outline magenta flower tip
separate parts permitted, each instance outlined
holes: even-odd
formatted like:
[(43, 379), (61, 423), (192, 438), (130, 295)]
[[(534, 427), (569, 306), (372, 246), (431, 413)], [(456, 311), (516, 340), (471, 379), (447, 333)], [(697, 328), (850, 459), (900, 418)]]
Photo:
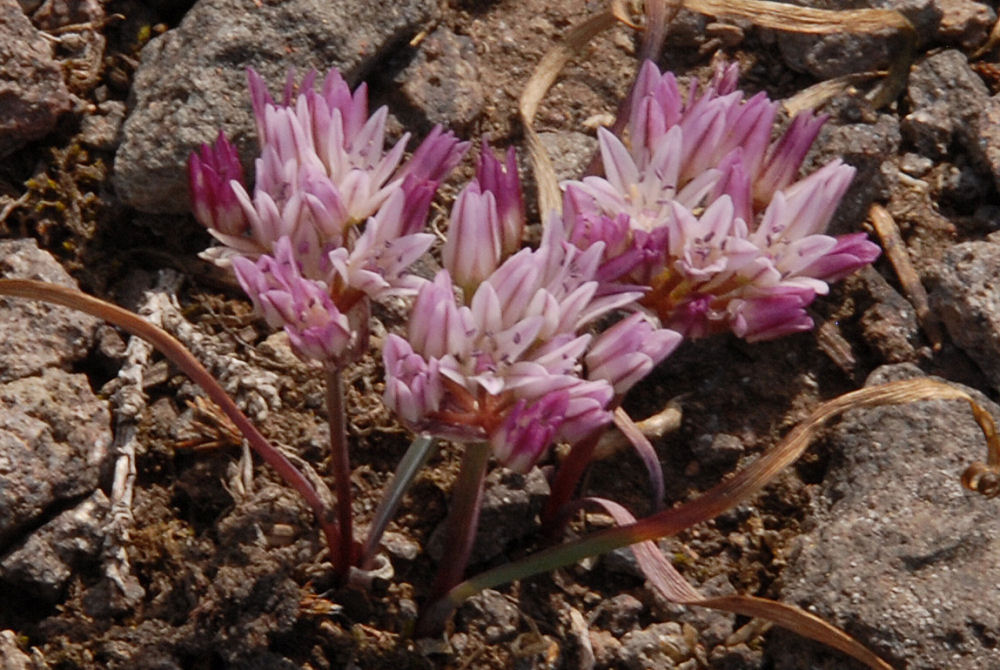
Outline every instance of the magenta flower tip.
[(474, 180), (459, 193), (452, 208), (448, 236), (442, 249), (442, 262), (457, 285), (471, 295), (480, 284), (495, 271), (501, 261), (501, 226), (496, 199), (492, 191), (480, 192), (479, 184)]
[(356, 337), (347, 316), (334, 305), (323, 284), (303, 277), (295, 259), (296, 252), (287, 236), (277, 240), (274, 256), (264, 254), (255, 262), (240, 256), (233, 258), (233, 267), (239, 282), (258, 310), (272, 327), (282, 327), (288, 335), (294, 352), (305, 360), (331, 361), (341, 364), (352, 355)]
[(439, 125), (435, 125), (431, 131), (414, 152), (410, 160), (402, 169), (399, 176), (412, 175), (418, 179), (440, 183), (461, 160), (471, 145), (468, 141), (459, 141), (452, 131), (446, 131)]
[(243, 170), (236, 150), (221, 130), (214, 144), (204, 143), (198, 152), (191, 152), (188, 163), (188, 178), (193, 211), (196, 218), (205, 227), (227, 235), (241, 236), (247, 229), (248, 223), (231, 182), (243, 185)]
[(482, 143), (475, 179), (482, 191), (492, 193), (496, 200), (496, 206), (500, 224), (501, 257), (506, 258), (520, 249), (525, 221), (525, 206), (522, 189), (517, 169), (515, 149), (511, 147), (507, 149), (504, 164), (495, 157), (485, 138)]
[(701, 90), (693, 81), (686, 97), (682, 95), (674, 77), (645, 62), (635, 84), (625, 141), (602, 129), (598, 133), (605, 176), (565, 183), (563, 219), (558, 225), (572, 244), (589, 251), (602, 242), (597, 296), (646, 287), (641, 302), (659, 316), (663, 323), (692, 338), (729, 330), (746, 339), (766, 339), (810, 327), (802, 309), (816, 296), (828, 292), (828, 284), (876, 258), (878, 249), (861, 234), (836, 238), (823, 234), (854, 176), (854, 169), (837, 159), (807, 177), (796, 180), (801, 165), (826, 118), (808, 113), (798, 115), (776, 142), (771, 140), (778, 105), (760, 93), (747, 100), (737, 88), (737, 66), (719, 66), (712, 81)]
[[(407, 343), (393, 339), (386, 347), (387, 400), (410, 425), (453, 440), (490, 442), (501, 462), (520, 471), (531, 467), (555, 440), (574, 440), (611, 420), (608, 406), (615, 394), (609, 381), (582, 379), (582, 359), (592, 336), (578, 333), (588, 323), (636, 298), (636, 293), (595, 298), (597, 263), (603, 244), (594, 245), (594, 251), (580, 251), (549, 230), (538, 249), (524, 249), (496, 265), (498, 250), (494, 194), (481, 191), (478, 181), (471, 182), (456, 201), (443, 270), (418, 290), (408, 326)], [(436, 365), (443, 393), (434, 405), (423, 401), (423, 371)], [(456, 290), (450, 271), (465, 273), (467, 264), (482, 276), (471, 291), (466, 287)], [(490, 250), (482, 268), (475, 267), (479, 246)], [(412, 355), (421, 360), (402, 364)]]
[(318, 73), (310, 70), (297, 85), (294, 71), (289, 70), (281, 99), (276, 101), (259, 73), (248, 68), (247, 77), (261, 149), (253, 192), (247, 193), (235, 148), (223, 137), (191, 158), (189, 175), (194, 213), (223, 245), (204, 254), (223, 267), (231, 264), (255, 305), (273, 327), (285, 328), (298, 354), (324, 360), (348, 361), (359, 344), (367, 341), (368, 301), (392, 295), (414, 293), (424, 281), (407, 270), (429, 248), (434, 236), (421, 232), (439, 181), (455, 166), (469, 145), (436, 127), (411, 160), (402, 166), (408, 135), (386, 150), (385, 143), (386, 107), (368, 115), (367, 87), (362, 84), (353, 91), (338, 70), (330, 70), (317, 91)]
[(675, 350), (682, 340), (681, 334), (673, 330), (655, 327), (645, 315), (635, 312), (599, 335), (586, 357), (589, 379), (605, 379), (614, 389), (616, 396), (621, 397), (634, 385)]
[(570, 394), (566, 391), (558, 391), (545, 396), (540, 400), (529, 405), (525, 399), (520, 400), (509, 410), (501, 426), (491, 437), (490, 442), (494, 453), (498, 460), (507, 467), (517, 472), (526, 473), (541, 458), (556, 436), (558, 426), (563, 422), (570, 403)]

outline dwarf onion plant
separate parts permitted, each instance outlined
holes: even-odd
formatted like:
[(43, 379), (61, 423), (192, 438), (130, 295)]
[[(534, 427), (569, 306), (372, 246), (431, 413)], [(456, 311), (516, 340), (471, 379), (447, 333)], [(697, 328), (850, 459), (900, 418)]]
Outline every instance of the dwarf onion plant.
[[(713, 517), (752, 495), (803, 451), (814, 428), (851, 406), (945, 396), (967, 399), (990, 440), (990, 462), (972, 467), (965, 485), (994, 496), (999, 490), (1000, 449), (992, 422), (966, 395), (938, 382), (898, 382), (826, 403), (773, 451), (693, 502), (638, 520), (612, 500), (571, 501), (600, 437), (613, 422), (630, 436), (651, 472), (657, 504), (662, 503), (662, 475), (656, 455), (619, 406), (628, 391), (688, 338), (728, 331), (749, 341), (770, 339), (812, 327), (804, 308), (832, 282), (873, 261), (879, 250), (862, 232), (833, 238), (824, 232), (854, 173), (838, 160), (799, 180), (797, 171), (823, 120), (802, 114), (773, 142), (776, 106), (762, 94), (746, 100), (736, 88), (736, 68), (722, 67), (707, 88), (682, 94), (675, 78), (646, 62), (638, 78), (623, 136), (598, 131), (604, 174), (564, 183), (564, 212), (546, 212), (538, 247), (524, 247), (525, 205), (512, 149), (501, 162), (484, 142), (474, 175), (455, 198), (438, 274), (428, 279), (409, 272), (410, 264), (431, 250), (434, 237), (423, 229), (438, 184), (463, 157), (469, 145), (436, 127), (405, 160), (406, 136), (385, 148), (386, 108), (369, 115), (365, 85), (353, 90), (332, 70), (317, 91), (315, 75), (307, 75), (297, 88), (290, 74), (281, 102), (275, 101), (260, 78), (250, 70), (250, 89), (261, 150), (252, 191), (245, 183), (236, 150), (223, 134), (190, 158), (189, 173), (194, 215), (220, 243), (203, 256), (233, 272), (261, 317), (286, 333), (295, 353), (321, 370), (326, 380), (336, 508), (333, 512), (310, 481), (255, 429), (213, 378), (176, 339), (131, 313), (78, 292), (25, 280), (0, 280), (0, 293), (51, 301), (92, 313), (150, 341), (195, 380), (240, 429), (254, 450), (306, 499), (324, 534), (334, 572), (345, 580), (352, 568), (366, 568), (378, 551), (381, 534), (438, 438), (460, 442), (465, 450), (444, 530), (450, 558), (442, 563), (417, 626), (418, 634), (438, 634), (460, 601), (483, 588), (559, 567), (614, 548), (631, 545), (653, 586), (675, 601), (766, 617), (853, 655), (873, 667), (889, 667), (849, 636), (797, 608), (750, 597), (704, 598), (684, 581), (651, 542)], [(350, 466), (341, 371), (370, 348), (368, 327), (372, 302), (398, 295), (413, 297), (406, 329), (384, 340), (385, 404), (418, 436), (398, 466), (364, 542), (354, 539), (350, 497)], [(537, 465), (558, 442), (572, 445), (554, 477), (543, 520), (555, 536), (567, 512), (596, 503), (622, 526), (575, 540), (465, 580), (489, 462), (523, 473)]]
[(407, 271), (409, 265), (428, 250), (434, 238), (423, 230), (430, 203), (441, 179), (458, 163), (469, 145), (436, 127), (405, 163), (406, 134), (386, 152), (384, 134), (388, 110), (384, 106), (369, 116), (366, 85), (352, 92), (337, 70), (330, 71), (319, 91), (314, 90), (315, 73), (307, 74), (294, 96), (295, 82), (290, 72), (280, 104), (271, 97), (263, 80), (249, 69), (249, 84), (261, 153), (255, 164), (256, 178), (252, 195), (246, 189), (237, 152), (221, 131), (215, 143), (190, 156), (189, 182), (195, 216), (221, 244), (202, 254), (221, 266), (231, 267), (244, 290), (271, 327), (284, 329), (297, 356), (317, 363), (325, 374), (339, 537), (331, 548), (333, 565), (342, 576), (361, 559), (352, 532), (349, 450), (347, 445), (342, 368), (369, 350), (370, 301), (414, 291), (421, 281)]

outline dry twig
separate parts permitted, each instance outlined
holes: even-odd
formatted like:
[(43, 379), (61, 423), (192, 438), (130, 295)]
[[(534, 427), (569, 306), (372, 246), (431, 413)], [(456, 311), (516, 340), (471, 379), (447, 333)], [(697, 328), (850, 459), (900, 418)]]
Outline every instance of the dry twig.
[(894, 220), (885, 208), (876, 203), (871, 206), (869, 213), (871, 221), (880, 239), (881, 244), (896, 273), (907, 299), (913, 305), (917, 319), (931, 343), (935, 352), (941, 349), (943, 338), (939, 323), (930, 308), (927, 294), (911, 261), (906, 245)]

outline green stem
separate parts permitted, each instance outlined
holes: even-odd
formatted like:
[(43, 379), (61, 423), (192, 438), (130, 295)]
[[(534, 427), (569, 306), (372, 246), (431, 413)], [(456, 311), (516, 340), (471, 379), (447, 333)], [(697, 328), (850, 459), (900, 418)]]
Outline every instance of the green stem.
[(639, 523), (628, 526), (611, 528), (586, 537), (547, 549), (515, 562), (502, 565), (477, 575), (456, 585), (441, 598), (432, 602), (423, 614), (423, 630), (434, 631), (441, 629), (455, 608), (468, 598), (483, 590), (576, 563), (585, 558), (633, 544), (648, 537), (637, 538)]
[(362, 569), (370, 569), (382, 536), (389, 522), (394, 515), (411, 484), (434, 450), (435, 439), (428, 434), (421, 434), (415, 438), (400, 461), (376, 511), (358, 562)]
[(326, 382), (326, 402), (330, 435), (331, 457), (331, 467), (337, 499), (337, 513), (341, 539), (337, 555), (331, 557), (336, 573), (346, 578), (354, 557), (351, 483), (350, 479), (351, 471), (347, 438), (343, 382), (341, 369), (337, 364), (329, 363), (325, 366)]
[(456, 585), (443, 597), (431, 603), (425, 613), (426, 628), (442, 627), (450, 614), (465, 599), (482, 590), (573, 564), (587, 557), (601, 554), (646, 540), (654, 540), (672, 535), (692, 526), (712, 519), (746, 499), (769, 481), (773, 474), (798, 457), (804, 447), (803, 435), (806, 430), (800, 425), (786, 438), (786, 442), (799, 444), (796, 450), (778, 450), (761, 458), (733, 477), (720, 483), (698, 498), (673, 509), (665, 510), (626, 526), (613, 527), (542, 551), (515, 562), (499, 566)]
[[(469, 560), (478, 525), (486, 470), (491, 450), (487, 444), (477, 442), (466, 447), (455, 488), (452, 494), (452, 502), (445, 528), (445, 546), (446, 557), (439, 569), (431, 590), (431, 602), (440, 601), (461, 579)], [(441, 628), (437, 625), (423, 626), (423, 619), (417, 623), (417, 635), (437, 634)]]

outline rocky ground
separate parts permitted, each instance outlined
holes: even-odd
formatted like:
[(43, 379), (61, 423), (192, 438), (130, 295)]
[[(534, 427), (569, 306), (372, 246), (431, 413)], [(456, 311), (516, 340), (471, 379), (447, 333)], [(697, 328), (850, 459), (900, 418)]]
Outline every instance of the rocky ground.
[[(442, 519), (457, 465), (455, 449), (444, 447), (417, 481), (385, 539), (391, 568), (364, 590), (335, 588), (309, 510), (263, 466), (252, 467), (224, 427), (192, 407), (197, 388), (159, 358), (107, 326), (64, 310), (0, 299), (0, 668), (833, 668), (854, 667), (843, 657), (757, 621), (669, 604), (648, 590), (627, 551), (478, 595), (460, 609), (443, 641), (414, 641), (405, 635), (434, 573), (434, 531)], [(251, 64), (276, 86), (287, 68), (340, 68), (353, 81), (368, 80), (376, 104), (389, 104), (394, 133), (445, 124), (464, 137), (522, 146), (515, 102), (537, 61), (575, 23), (605, 5), (598, 1), (166, 0), (0, 0), (0, 275), (34, 277), (71, 285), (151, 316), (189, 345), (271, 437), (323, 472), (327, 444), (321, 381), (257, 320), (232, 280), (195, 258), (210, 240), (188, 214), (184, 165), (189, 151), (224, 127), (249, 160), (255, 149), (243, 69)], [(917, 51), (905, 89), (889, 107), (873, 109), (860, 89), (840, 92), (822, 109), (831, 116), (808, 162), (814, 167), (840, 155), (859, 173), (834, 224), (837, 233), (864, 228), (869, 204), (882, 203), (898, 223), (904, 247), (930, 297), (932, 317), (921, 325), (893, 267), (885, 260), (843, 282), (814, 306), (819, 331), (754, 346), (726, 337), (685, 343), (626, 403), (634, 417), (647, 416), (679, 397), (683, 424), (655, 444), (665, 468), (668, 504), (692, 498), (770, 447), (818, 403), (868, 383), (930, 374), (967, 386), (1000, 420), (1000, 199), (1000, 73), (997, 49), (977, 54), (997, 19), (995, 3), (966, 0), (872, 0), (902, 10), (918, 29)], [(850, 413), (756, 499), (660, 545), (684, 576), (708, 594), (744, 593), (794, 602), (844, 628), (899, 668), (1000, 668), (1000, 524), (997, 503), (962, 490), (957, 477), (984, 449), (968, 408), (958, 401), (932, 401)], [(886, 67), (900, 46), (893, 34), (804, 36), (683, 12), (673, 27), (660, 63), (682, 75), (704, 77), (720, 56), (740, 62), (746, 90), (785, 99), (828, 77)], [(636, 65), (636, 33), (620, 26), (599, 37), (564, 72), (539, 111), (538, 126), (562, 176), (576, 176), (593, 153), (595, 126), (610, 119)], [(380, 407), (380, 363), (366, 359), (348, 373), (356, 517), (366, 524), (409, 438)], [(475, 570), (519, 557), (543, 543), (533, 521), (548, 488), (541, 470), (522, 477), (498, 470), (490, 475)], [(618, 500), (640, 515), (651, 508), (643, 466), (623, 452), (593, 468), (587, 491)], [(472, 170), (468, 158), (439, 207), (438, 225), (455, 185)], [(607, 523), (595, 515), (581, 520), (576, 533)], [(822, 7), (858, 7), (866, 3), (823, 0)], [(114, 473), (126, 467), (134, 454), (135, 480)]]

